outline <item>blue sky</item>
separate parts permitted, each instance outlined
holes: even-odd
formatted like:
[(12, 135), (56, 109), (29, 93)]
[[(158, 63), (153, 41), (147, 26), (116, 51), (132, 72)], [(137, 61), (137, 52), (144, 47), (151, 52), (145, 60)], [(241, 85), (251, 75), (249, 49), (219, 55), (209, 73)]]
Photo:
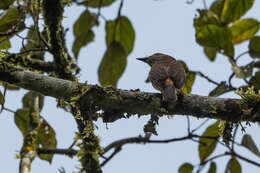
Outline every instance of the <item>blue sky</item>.
[[(185, 61), (190, 69), (200, 71), (217, 81), (227, 79), (231, 73), (231, 67), (225, 56), (218, 56), (214, 63), (208, 61), (203, 53), (202, 49), (195, 41), (195, 35), (193, 25), (193, 19), (196, 14), (196, 8), (203, 8), (203, 1), (195, 0), (193, 4), (189, 5), (184, 1), (160, 0), (125, 0), (124, 6), (122, 10), (122, 15), (126, 15), (131, 21), (136, 32), (136, 38), (134, 48), (132, 52), (128, 57), (126, 69), (118, 84), (118, 88), (127, 89), (135, 89), (139, 88), (141, 91), (156, 92), (151, 85), (144, 82), (149, 72), (149, 66), (136, 60), (137, 57), (141, 57), (153, 54), (159, 52), (171, 55), (177, 59)], [(149, 144), (145, 145), (139, 144), (132, 144), (124, 146), (122, 151), (103, 168), (105, 173), (116, 172), (132, 173), (133, 172), (146, 172), (153, 173), (162, 172), (166, 173), (171, 172), (177, 172), (178, 167), (184, 162), (189, 162), (196, 165), (199, 163), (197, 148), (197, 144), (190, 141), (166, 144)], [(0, 136), (2, 140), (0, 150), (2, 163), (0, 169), (10, 172), (18, 172), (19, 164), (19, 160), (15, 159), (15, 155), (22, 146), (22, 135), (14, 124), (13, 114), (5, 112), (0, 115)], [(91, 84), (98, 84), (97, 70), (102, 57), (106, 49), (105, 42), (104, 21), (101, 19), (100, 25), (94, 29), (95, 33), (95, 40), (87, 46), (81, 50), (79, 57), (79, 64), (82, 69), (80, 77), (81, 82), (87, 81)], [(59, 148), (65, 148), (71, 145), (75, 132), (77, 131), (75, 122), (71, 115), (56, 107), (55, 99), (46, 97), (42, 116), (55, 128)], [(128, 119), (119, 120), (111, 124), (104, 124), (100, 119), (96, 124), (98, 128), (95, 133), (101, 138), (101, 145), (105, 146), (111, 142), (123, 138), (137, 136), (143, 133), (143, 127), (150, 117), (148, 116), (141, 118), (135, 116)], [(176, 115), (172, 118), (162, 117), (157, 128), (159, 135), (153, 139), (163, 139), (183, 136), (187, 134), (187, 128), (186, 117)], [(58, 172), (57, 169), (63, 166), (67, 173), (77, 171), (76, 166), (79, 165), (75, 156), (73, 160), (65, 156), (54, 156), (52, 165), (38, 159), (33, 162), (31, 173)], [(74, 39), (72, 33), (72, 27), (74, 22), (85, 8), (72, 6), (65, 9), (65, 17), (63, 23), (64, 27), (70, 27), (67, 37), (68, 48), (71, 48)], [(205, 80), (197, 77), (191, 93), (202, 95), (207, 95), (215, 87)], [(13, 92), (11, 91), (7, 93), (6, 104), (7, 107), (14, 110), (21, 107), (20, 99), (25, 91), (19, 92)], [(118, 0), (113, 6), (104, 9), (100, 12), (108, 19), (113, 19), (117, 16)], [(247, 13), (245, 17), (253, 17), (260, 20), (260, 2), (256, 1), (252, 9)], [(247, 128), (247, 132), (253, 136), (258, 147), (260, 140), (256, 133), (260, 128), (256, 125), (252, 124), (252, 126)], [(256, 172), (258, 168), (243, 162), (239, 161), (242, 165), (243, 172)], [(218, 172), (223, 172), (229, 157), (217, 160)], [(236, 55), (247, 50), (247, 44), (241, 44), (235, 48)], [(17, 51), (21, 41), (13, 38), (12, 43), (12, 50)], [(195, 118), (191, 118), (191, 127), (195, 127), (202, 121)], [(245, 150), (238, 150), (259, 162), (259, 159)], [(238, 98), (235, 94), (229, 93), (221, 97), (227, 97)], [(245, 57), (238, 63), (241, 65), (247, 62)], [(235, 79), (233, 84), (241, 84), (243, 81)], [(223, 148), (219, 147), (215, 152), (223, 152)], [(239, 130), (238, 140), (240, 141), (242, 135)], [(213, 1), (207, 1), (208, 4)], [(208, 125), (214, 122), (212, 120)], [(202, 133), (203, 129), (199, 131)]]

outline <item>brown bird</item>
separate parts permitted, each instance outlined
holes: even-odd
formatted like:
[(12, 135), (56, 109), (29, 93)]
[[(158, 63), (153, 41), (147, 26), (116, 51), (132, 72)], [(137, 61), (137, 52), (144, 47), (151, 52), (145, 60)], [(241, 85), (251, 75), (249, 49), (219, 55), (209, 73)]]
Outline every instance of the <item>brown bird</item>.
[(177, 99), (176, 93), (176, 89), (180, 89), (184, 86), (185, 80), (185, 71), (182, 65), (178, 62), (172, 57), (171, 56), (159, 53), (156, 53), (151, 56), (142, 58), (137, 58), (137, 59), (146, 63), (150, 65), (151, 69), (148, 77), (152, 84), (154, 88), (160, 91), (161, 91), (162, 95), (164, 101), (176, 101)]

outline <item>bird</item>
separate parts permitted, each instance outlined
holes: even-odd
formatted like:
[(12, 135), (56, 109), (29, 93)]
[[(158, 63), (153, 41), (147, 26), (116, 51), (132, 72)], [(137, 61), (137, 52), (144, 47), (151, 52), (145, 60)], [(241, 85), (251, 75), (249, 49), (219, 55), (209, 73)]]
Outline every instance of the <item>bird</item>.
[(182, 89), (185, 83), (186, 76), (185, 75), (185, 70), (183, 66), (174, 58), (168, 55), (160, 53), (156, 53), (152, 55), (147, 57), (141, 58), (136, 58), (136, 59), (146, 63), (151, 66), (151, 67), (148, 78), (151, 82), (153, 87), (157, 90), (161, 91), (162, 95), (163, 101), (169, 102), (170, 101), (177, 101), (176, 89)]

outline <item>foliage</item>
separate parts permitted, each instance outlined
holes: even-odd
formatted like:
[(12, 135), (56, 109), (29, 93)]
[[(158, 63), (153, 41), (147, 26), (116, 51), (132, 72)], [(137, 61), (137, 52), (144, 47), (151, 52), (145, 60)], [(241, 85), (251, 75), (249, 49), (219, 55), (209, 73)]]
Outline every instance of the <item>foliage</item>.
[(209, 138), (203, 138), (203, 136), (217, 138), (219, 137), (219, 127), (218, 129), (219, 123), (217, 122), (208, 127), (205, 131), (200, 139), (200, 142), (198, 150), (199, 152), (200, 161), (203, 162), (206, 158), (212, 154), (216, 147), (217, 143), (217, 141), (213, 139)]

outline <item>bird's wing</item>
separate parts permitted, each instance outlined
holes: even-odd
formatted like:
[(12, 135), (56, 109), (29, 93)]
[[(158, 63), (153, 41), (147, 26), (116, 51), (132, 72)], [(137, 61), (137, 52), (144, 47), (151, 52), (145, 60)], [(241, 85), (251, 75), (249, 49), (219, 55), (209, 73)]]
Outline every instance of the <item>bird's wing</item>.
[(165, 65), (159, 64), (154, 64), (151, 69), (149, 75), (149, 79), (152, 83), (154, 88), (158, 90), (162, 90), (165, 86), (165, 80), (166, 80), (168, 76), (167, 71), (167, 67)]
[(182, 88), (185, 83), (185, 71), (181, 64), (176, 61), (174, 61), (170, 63), (167, 66), (167, 75), (173, 80), (175, 87), (179, 89)]

